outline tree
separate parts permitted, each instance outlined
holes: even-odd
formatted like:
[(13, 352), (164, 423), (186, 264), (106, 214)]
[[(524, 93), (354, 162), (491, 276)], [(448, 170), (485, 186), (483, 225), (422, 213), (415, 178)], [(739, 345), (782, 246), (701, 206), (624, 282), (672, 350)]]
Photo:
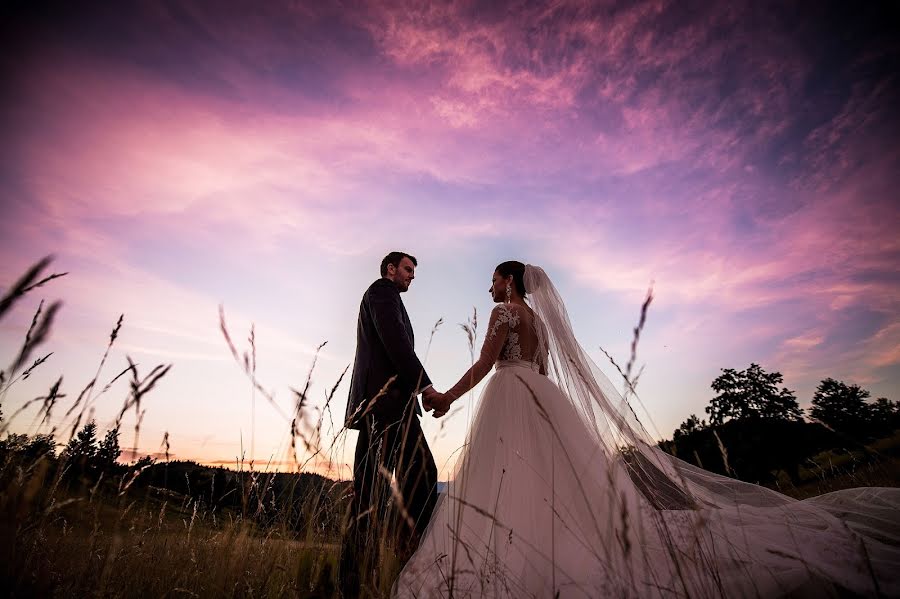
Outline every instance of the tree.
[(677, 441), (679, 438), (690, 435), (695, 432), (706, 428), (707, 424), (705, 420), (701, 420), (697, 415), (691, 414), (686, 421), (685, 420), (673, 434), (673, 440)]
[(900, 403), (883, 398), (878, 398), (871, 406), (872, 418), (873, 423), (880, 434), (888, 434), (900, 427)]
[(46, 457), (52, 460), (56, 457), (56, 444), (54, 438), (51, 434), (37, 434), (30, 438), (24, 449), (26, 457), (32, 460), (35, 460), (42, 457)]
[(119, 428), (115, 427), (107, 432), (103, 440), (100, 442), (97, 453), (97, 460), (101, 467), (107, 470), (111, 469), (115, 466), (118, 459), (121, 454), (121, 449), (119, 443)]
[(722, 369), (723, 374), (716, 378), (710, 386), (719, 393), (704, 410), (710, 415), (710, 424), (719, 425), (730, 419), (753, 418), (773, 418), (791, 420), (802, 420), (802, 412), (792, 391), (784, 387), (777, 389), (784, 380), (780, 372), (769, 373), (753, 362), (745, 371), (737, 371), (733, 369)]
[(827, 377), (819, 384), (813, 398), (811, 416), (836, 431), (860, 439), (876, 437), (892, 432), (900, 423), (900, 404), (881, 397), (871, 404), (867, 401), (871, 395), (869, 391), (854, 384), (850, 384)]
[(28, 464), (36, 462), (40, 458), (48, 458), (52, 461), (56, 456), (56, 445), (52, 434), (37, 434), (30, 437), (24, 434), (8, 433), (6, 440), (0, 440), (0, 462), (4, 456), (10, 457), (14, 456)]
[(24, 434), (7, 433), (7, 438), (4, 440), (0, 440), (0, 451), (7, 452), (11, 454), (17, 452), (23, 452), (28, 442), (28, 436)]
[(96, 457), (98, 449), (96, 436), (97, 426), (95, 420), (89, 420), (82, 428), (69, 442), (65, 448), (64, 452), (68, 459), (82, 464), (91, 461)]
[(871, 396), (868, 391), (855, 384), (849, 385), (831, 378), (825, 378), (818, 386), (812, 400), (811, 416), (838, 432), (857, 437), (864, 435), (872, 416), (872, 407), (865, 401)]

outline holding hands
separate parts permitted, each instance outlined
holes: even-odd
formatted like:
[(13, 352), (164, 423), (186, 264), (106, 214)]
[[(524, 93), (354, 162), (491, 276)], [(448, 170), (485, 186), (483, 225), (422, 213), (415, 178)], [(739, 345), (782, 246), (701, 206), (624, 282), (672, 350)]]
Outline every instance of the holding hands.
[(450, 395), (443, 393), (437, 392), (432, 386), (422, 392), (423, 406), (426, 411), (430, 411), (434, 410), (433, 417), (439, 418), (445, 415), (448, 411), (453, 399)]

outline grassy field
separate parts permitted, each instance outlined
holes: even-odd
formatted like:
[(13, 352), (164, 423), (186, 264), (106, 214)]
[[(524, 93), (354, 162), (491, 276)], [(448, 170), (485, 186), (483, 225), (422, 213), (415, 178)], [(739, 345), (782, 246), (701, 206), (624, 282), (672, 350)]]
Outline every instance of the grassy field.
[[(133, 466), (79, 473), (77, 466), (64, 456), (27, 456), (21, 451), (0, 451), (0, 595), (10, 597), (323, 597), (337, 597), (337, 567), (346, 486), (326, 481), (296, 493), (297, 486), (263, 473), (243, 472), (226, 478), (239, 481), (228, 503), (218, 494), (197, 492), (159, 483), (152, 470), (139, 471)], [(800, 499), (844, 488), (863, 486), (900, 486), (900, 433), (853, 452), (824, 452), (802, 464), (797, 485), (784, 475), (772, 487)], [(383, 540), (374, 585), (363, 590), (363, 597), (387, 597), (400, 566), (387, 542)], [(21, 371), (31, 351), (45, 339), (56, 310), (39, 308), (16, 363)], [(131, 393), (121, 410), (138, 409), (142, 398), (167, 371), (162, 365), (141, 378), (133, 364), (120, 376), (131, 373)], [(16, 298), (61, 274), (40, 279), (37, 267), (0, 300), (0, 318)], [(293, 443), (314, 447), (321, 437), (318, 430), (293, 430)], [(0, 402), (14, 380), (15, 367), (0, 378)], [(88, 404), (100, 394), (96, 376), (85, 390)], [(41, 406), (48, 415), (57, 399), (52, 390)], [(238, 364), (243, 364), (226, 330), (223, 316), (222, 329)], [(256, 385), (254, 361), (244, 360), (243, 367)], [(112, 333), (107, 353), (115, 341), (121, 319)], [(297, 410), (303, 409), (304, 394), (298, 394)], [(171, 468), (176, 466), (164, 463), (150, 468)], [(217, 476), (206, 476), (214, 488)]]
[(870, 486), (895, 487), (900, 486), (900, 430), (892, 436), (878, 440), (866, 446), (866, 452), (858, 451), (826, 451), (815, 456), (800, 467), (801, 484), (795, 486), (786, 475), (779, 476), (777, 483), (769, 486), (785, 494), (798, 499), (802, 499), (847, 488)]
[[(51, 431), (46, 447), (35, 454), (24, 449), (27, 437), (0, 439), (0, 595), (15, 597), (335, 597), (336, 569), (346, 485), (317, 477), (252, 472), (228, 473), (197, 467), (201, 479), (211, 484), (206, 495), (195, 488), (180, 493), (177, 477), (189, 476), (177, 463), (117, 465), (107, 460), (104, 466), (80, 464), (64, 451), (57, 457), (55, 445), (66, 429), (73, 432), (90, 418), (90, 407), (119, 377), (126, 377), (131, 389), (121, 408), (120, 417), (132, 409), (138, 416), (142, 400), (166, 374), (170, 366), (160, 365), (141, 375), (133, 362), (104, 386), (99, 379), (124, 322), (119, 317), (94, 377), (68, 406), (65, 425)], [(0, 372), (0, 405), (11, 387), (43, 365), (49, 355), (41, 356), (36, 350), (47, 341), (61, 302), (40, 303), (11, 366)], [(67, 273), (45, 274), (52, 260), (45, 257), (8, 288), (0, 301), (0, 320), (23, 297)], [(11, 421), (31, 404), (37, 403), (37, 418), (48, 417), (61, 401), (58, 381), (48, 395), (0, 412), (0, 437), (8, 433)], [(254, 334), (242, 359), (220, 313), (222, 333), (234, 357), (261, 396), (269, 396), (256, 378)], [(376, 585), (364, 590), (367, 596), (386, 596), (399, 567), (385, 546)], [(315, 428), (296, 423), (291, 430), (291, 446), (320, 451), (322, 413)], [(305, 402), (315, 360), (303, 391), (296, 393), (295, 415), (306, 414)], [(331, 390), (328, 402), (339, 387), (343, 374)]]
[[(47, 459), (31, 464), (6, 464), (0, 498), (0, 588), (5, 597), (338, 597), (336, 571), (340, 534), (307, 526), (305, 530), (292, 530), (277, 520), (266, 526), (233, 510), (219, 510), (189, 496), (153, 487), (133, 488), (122, 494), (116, 481), (106, 479), (92, 485), (66, 481)], [(781, 485), (781, 491), (797, 498), (855, 486), (897, 486), (900, 481), (900, 459), (883, 454), (864, 463), (858, 455), (820, 455), (803, 474), (810, 477), (797, 487)], [(385, 550), (377, 588), (368, 589), (364, 596), (388, 597), (391, 582), (400, 567)]]
[(338, 540), (313, 529), (297, 532), (278, 525), (262, 526), (231, 511), (220, 512), (189, 497), (152, 488), (119, 495), (116, 483), (68, 490), (52, 487), (55, 474), (39, 462), (30, 472), (24, 472), (4, 488), (0, 502), (3, 512), (0, 586), (6, 596), (81, 597), (193, 596), (208, 597), (260, 596), (271, 597), (334, 597), (335, 564)]

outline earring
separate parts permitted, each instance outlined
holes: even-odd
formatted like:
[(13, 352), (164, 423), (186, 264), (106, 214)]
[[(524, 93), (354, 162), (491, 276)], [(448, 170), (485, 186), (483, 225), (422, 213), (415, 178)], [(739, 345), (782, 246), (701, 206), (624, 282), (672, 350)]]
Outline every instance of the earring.
[(511, 284), (508, 284), (506, 288), (506, 302), (508, 305), (511, 301), (511, 299), (512, 293)]

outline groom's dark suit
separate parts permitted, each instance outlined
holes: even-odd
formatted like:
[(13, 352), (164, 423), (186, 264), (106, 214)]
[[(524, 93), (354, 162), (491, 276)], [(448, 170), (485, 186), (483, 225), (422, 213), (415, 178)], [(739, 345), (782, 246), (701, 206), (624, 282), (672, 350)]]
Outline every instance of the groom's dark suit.
[[(360, 307), (357, 330), (357, 347), (345, 420), (348, 428), (361, 429), (365, 414), (372, 414), (379, 420), (399, 420), (406, 409), (411, 408), (422, 415), (415, 396), (431, 383), (414, 351), (414, 336), (412, 326), (396, 285), (388, 279), (381, 278), (370, 285), (363, 297)], [(380, 392), (392, 377), (396, 377), (380, 397)]]
[[(420, 410), (416, 396), (431, 383), (414, 351), (413, 330), (397, 286), (390, 279), (382, 278), (373, 283), (364, 294), (360, 307), (357, 331), (357, 347), (345, 420), (347, 427), (359, 430), (354, 463), (353, 494), (341, 558), (341, 580), (345, 596), (358, 590), (360, 571), (366, 579), (379, 561), (378, 550), (384, 541), (394, 542), (401, 557), (408, 557), (414, 549), (430, 518), (436, 499), (437, 469), (419, 423)], [(390, 474), (395, 474), (402, 501), (390, 495)], [(388, 518), (387, 501), (394, 502), (393, 518)]]

